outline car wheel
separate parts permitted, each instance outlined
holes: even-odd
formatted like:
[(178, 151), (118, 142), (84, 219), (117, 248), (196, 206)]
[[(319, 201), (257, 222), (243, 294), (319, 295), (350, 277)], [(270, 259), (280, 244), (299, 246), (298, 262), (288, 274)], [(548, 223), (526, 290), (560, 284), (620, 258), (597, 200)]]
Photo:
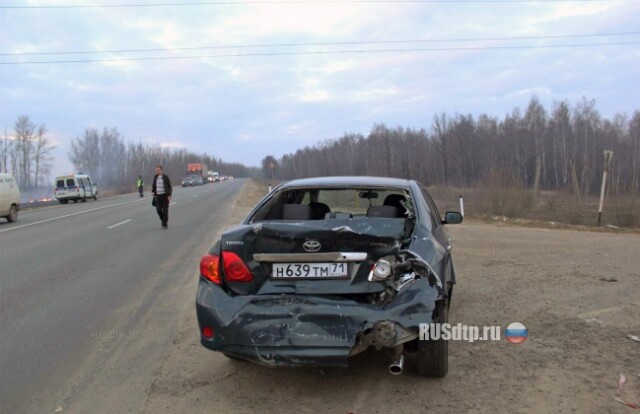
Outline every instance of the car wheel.
[[(417, 348), (417, 363), (418, 373), (423, 376), (440, 378), (446, 376), (448, 369), (448, 341), (441, 339), (435, 340), (422, 340), (418, 339)], [(434, 311), (433, 323), (446, 323), (448, 320), (448, 307), (446, 299), (435, 303), (436, 307)]]
[(74, 203), (78, 203), (78, 199), (74, 199), (74, 201), (73, 199)]
[(98, 201), (96, 200), (98, 199), (97, 194), (93, 196), (94, 201)]
[(12, 223), (16, 221), (18, 216), (18, 211), (16, 207), (12, 205), (9, 212), (9, 215), (6, 217), (9, 223)]
[(68, 202), (68, 200), (60, 200), (58, 201), (62, 204), (67, 204)]
[(83, 198), (82, 197), (81, 202), (86, 202), (87, 200), (86, 196), (85, 198)]

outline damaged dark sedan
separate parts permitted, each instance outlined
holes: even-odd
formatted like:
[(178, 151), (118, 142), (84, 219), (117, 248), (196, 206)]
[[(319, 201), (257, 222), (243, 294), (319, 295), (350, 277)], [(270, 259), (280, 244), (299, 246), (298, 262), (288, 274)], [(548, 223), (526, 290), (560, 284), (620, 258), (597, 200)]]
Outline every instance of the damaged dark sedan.
[(461, 223), (462, 214), (448, 211), (442, 218), (429, 194), (417, 181), (375, 177), (320, 177), (290, 181), (280, 185), (262, 199), (241, 225), (224, 233), (200, 262), (200, 277), (196, 300), (196, 308), (202, 346), (230, 357), (272, 366), (347, 366), (349, 358), (370, 349), (390, 349), (389, 373), (402, 373), (405, 352), (416, 352), (418, 374), (434, 377), (445, 377), (448, 367), (447, 341), (441, 340), (419, 340), (419, 324), (446, 323), (455, 277), (449, 234), (443, 225)]

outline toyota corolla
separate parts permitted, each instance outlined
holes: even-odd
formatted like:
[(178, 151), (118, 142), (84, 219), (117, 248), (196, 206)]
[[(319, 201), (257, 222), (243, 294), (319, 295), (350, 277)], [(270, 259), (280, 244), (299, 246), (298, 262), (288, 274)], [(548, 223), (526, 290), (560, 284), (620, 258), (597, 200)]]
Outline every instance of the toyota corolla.
[(455, 275), (451, 254), (451, 240), (444, 225), (462, 222), (461, 213), (447, 212), (442, 218), (427, 190), (414, 180), (373, 177), (321, 177), (290, 181), (280, 185), (261, 200), (240, 226), (225, 232), (200, 261), (200, 277), (196, 300), (196, 309), (202, 346), (232, 358), (242, 359), (270, 366), (347, 366), (350, 358), (370, 348), (387, 349), (389, 356), (389, 373), (402, 373), (405, 352), (415, 352), (418, 374), (442, 378), (447, 372), (448, 347), (445, 340), (419, 340), (420, 324), (447, 322)]

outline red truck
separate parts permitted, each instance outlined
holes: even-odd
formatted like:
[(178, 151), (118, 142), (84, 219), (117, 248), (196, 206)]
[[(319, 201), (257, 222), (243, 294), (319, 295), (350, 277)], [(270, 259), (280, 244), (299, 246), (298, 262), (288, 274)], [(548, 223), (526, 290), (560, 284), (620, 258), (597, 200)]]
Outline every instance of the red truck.
[(208, 168), (207, 168), (206, 164), (200, 163), (189, 163), (187, 169), (186, 176), (191, 176), (191, 177), (195, 176), (202, 177), (203, 183), (207, 183)]

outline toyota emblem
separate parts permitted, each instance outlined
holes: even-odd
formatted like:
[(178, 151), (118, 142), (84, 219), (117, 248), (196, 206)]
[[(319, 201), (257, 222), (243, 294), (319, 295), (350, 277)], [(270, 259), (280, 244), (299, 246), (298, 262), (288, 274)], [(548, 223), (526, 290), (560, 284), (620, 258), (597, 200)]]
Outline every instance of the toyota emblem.
[(317, 252), (320, 250), (321, 246), (320, 242), (315, 240), (309, 240), (303, 243), (303, 249), (308, 252), (313, 253)]

